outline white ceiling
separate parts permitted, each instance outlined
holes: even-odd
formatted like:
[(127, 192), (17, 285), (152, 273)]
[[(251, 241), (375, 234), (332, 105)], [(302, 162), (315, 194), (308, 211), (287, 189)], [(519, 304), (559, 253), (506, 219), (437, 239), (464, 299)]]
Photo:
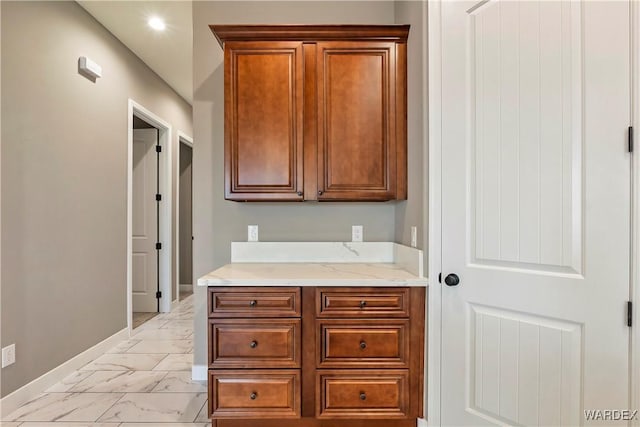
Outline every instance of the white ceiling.
[[(191, 104), (193, 100), (192, 59), (192, 0), (170, 1), (140, 0), (112, 1), (77, 0), (79, 4), (112, 33), (173, 88), (180, 95)], [(157, 16), (165, 20), (166, 29), (162, 32), (151, 29), (146, 22), (152, 16)]]

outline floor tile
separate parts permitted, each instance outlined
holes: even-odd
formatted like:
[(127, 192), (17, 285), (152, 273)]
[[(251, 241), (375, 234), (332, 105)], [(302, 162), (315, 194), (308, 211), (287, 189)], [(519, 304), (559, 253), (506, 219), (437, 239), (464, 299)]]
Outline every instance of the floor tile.
[(93, 375), (71, 388), (72, 392), (90, 393), (101, 392), (123, 392), (127, 393), (140, 392), (151, 392), (160, 382), (166, 376), (166, 372), (154, 371), (95, 371)]
[(185, 319), (183, 320), (179, 320), (167, 321), (160, 327), (161, 329), (176, 328), (193, 328), (193, 320), (191, 319)]
[[(162, 423), (160, 427), (207, 427), (211, 425), (207, 423)], [(150, 427), (150, 423), (146, 423), (122, 423), (117, 427)]]
[(193, 381), (191, 378), (191, 372), (187, 371), (176, 371), (167, 373), (166, 375), (157, 385), (152, 391), (154, 392), (207, 392), (207, 387), (206, 382)]
[(86, 421), (91, 422), (95, 421), (108, 409), (125, 395), (121, 393), (51, 393), (45, 394), (21, 407), (7, 417), (8, 421)]
[(121, 400), (100, 417), (99, 421), (104, 422), (108, 421), (113, 422), (119, 421), (124, 422), (145, 422), (149, 423), (154, 422), (193, 422), (207, 397), (206, 393), (128, 393)]
[(110, 354), (113, 353), (124, 353), (132, 347), (140, 342), (140, 339), (131, 339), (124, 341), (119, 344), (108, 351), (106, 352)]
[[(81, 422), (26, 422), (19, 425), (19, 427), (118, 427), (121, 425), (117, 423), (103, 423)], [(1, 427), (6, 427), (3, 423)]]
[(193, 332), (192, 328), (168, 328), (166, 329), (145, 329), (141, 330), (135, 334), (133, 338), (139, 342), (139, 340), (180, 340), (187, 339)]
[(89, 370), (93, 371), (104, 370), (117, 370), (121, 371), (136, 370), (151, 370), (162, 360), (166, 357), (166, 354), (104, 354), (85, 366), (80, 370)]
[(193, 350), (193, 344), (192, 340), (144, 340), (130, 348), (127, 352), (128, 354), (139, 353), (145, 354), (164, 353), (176, 354), (177, 353), (191, 353)]
[(195, 422), (207, 422), (209, 421), (208, 416), (208, 402), (206, 399), (205, 402), (199, 413), (195, 420)]
[(193, 360), (193, 356), (190, 352), (186, 354), (171, 354), (161, 361), (157, 366), (152, 369), (155, 371), (187, 371), (191, 372)]
[(91, 371), (77, 371), (72, 374), (68, 376), (64, 379), (46, 390), (46, 392), (66, 392), (70, 390), (73, 386), (82, 381), (94, 373)]

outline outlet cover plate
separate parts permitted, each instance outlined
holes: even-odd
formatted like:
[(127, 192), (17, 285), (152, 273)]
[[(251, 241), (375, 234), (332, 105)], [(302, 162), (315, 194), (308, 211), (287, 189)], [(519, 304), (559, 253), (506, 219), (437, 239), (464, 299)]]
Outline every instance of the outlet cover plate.
[(363, 226), (361, 225), (356, 225), (352, 226), (352, 242), (363, 242)]
[(417, 228), (416, 226), (412, 226), (411, 229), (411, 246), (415, 248), (416, 246), (417, 248)]
[(258, 229), (258, 225), (248, 225), (248, 241), (251, 242), (256, 242), (259, 240)]
[(15, 344), (12, 344), (2, 349), (2, 368), (9, 366), (15, 363)]

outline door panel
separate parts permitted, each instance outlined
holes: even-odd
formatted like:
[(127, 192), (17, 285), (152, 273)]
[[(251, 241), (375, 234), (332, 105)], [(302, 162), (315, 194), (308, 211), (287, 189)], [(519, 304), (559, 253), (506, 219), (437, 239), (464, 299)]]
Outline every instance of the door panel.
[(226, 198), (232, 200), (302, 200), (303, 180), (303, 121), (303, 55), (301, 42), (227, 42), (225, 46), (225, 112), (227, 116), (225, 130)]
[(156, 195), (157, 191), (157, 154), (155, 150), (157, 143), (157, 129), (133, 129), (133, 169), (132, 182), (133, 186), (132, 233), (133, 256), (132, 261), (132, 272), (133, 312), (157, 312), (157, 300), (155, 296), (158, 282), (157, 255), (155, 247), (158, 237), (157, 230), (158, 224)]
[(625, 321), (625, 308), (629, 293), (630, 155), (626, 151), (626, 133), (630, 117), (629, 3), (623, 2), (529, 1), (511, 2), (441, 2), (442, 45), (442, 131), (442, 274), (457, 273), (461, 280), (458, 286), (442, 286), (442, 324), (441, 419), (443, 425), (515, 424), (522, 425), (573, 425), (586, 423), (583, 409), (626, 408), (628, 404), (629, 331)]
[(471, 34), (470, 46), (471, 102), (471, 148), (472, 201), (475, 205), (471, 215), (473, 240), (471, 259), (481, 264), (500, 265), (549, 271), (580, 272), (582, 255), (582, 154), (583, 150), (581, 104), (583, 66), (582, 62), (580, 5), (556, 1), (552, 2), (507, 2), (501, 5), (487, 4), (469, 14)]
[(318, 84), (318, 164), (320, 199), (347, 199), (351, 198), (390, 199), (395, 198), (396, 146), (395, 93), (395, 56), (396, 48), (395, 43), (375, 43), (326, 42), (317, 44)]

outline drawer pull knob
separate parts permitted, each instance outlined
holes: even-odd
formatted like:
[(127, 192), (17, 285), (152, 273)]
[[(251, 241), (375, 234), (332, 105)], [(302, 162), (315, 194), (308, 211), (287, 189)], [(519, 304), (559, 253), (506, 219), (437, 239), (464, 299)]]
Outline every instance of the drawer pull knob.
[(366, 307), (367, 304), (365, 300), (360, 301), (360, 305), (359, 303), (361, 309)]
[(360, 400), (364, 401), (365, 399), (366, 401), (366, 393), (364, 392), (360, 392)]
[(255, 400), (257, 397), (257, 392), (252, 392), (250, 395), (250, 399), (253, 400)]
[(365, 341), (361, 341), (360, 344), (360, 348), (364, 350), (365, 348), (366, 350), (367, 345)]
[(257, 301), (256, 300), (252, 300), (249, 302), (249, 306), (253, 308), (254, 307), (257, 305)]
[(258, 342), (254, 340), (250, 342), (250, 347), (252, 348), (256, 348), (258, 344)]

